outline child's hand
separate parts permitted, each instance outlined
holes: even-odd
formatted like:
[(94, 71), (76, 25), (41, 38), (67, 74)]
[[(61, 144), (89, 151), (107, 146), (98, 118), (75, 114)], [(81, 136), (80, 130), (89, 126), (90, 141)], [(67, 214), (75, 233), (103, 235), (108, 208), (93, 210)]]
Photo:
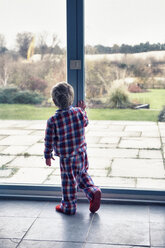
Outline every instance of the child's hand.
[(47, 166), (51, 166), (51, 159), (55, 160), (53, 156), (52, 158), (45, 159), (47, 160), (45, 161)]
[(86, 106), (84, 101), (82, 100), (78, 102), (78, 107), (83, 108), (81, 109), (85, 110)]

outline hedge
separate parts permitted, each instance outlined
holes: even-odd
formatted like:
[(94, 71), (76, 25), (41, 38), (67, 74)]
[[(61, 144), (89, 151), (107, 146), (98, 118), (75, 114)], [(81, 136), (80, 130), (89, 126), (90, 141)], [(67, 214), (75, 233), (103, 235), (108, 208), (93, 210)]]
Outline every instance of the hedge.
[(13, 87), (6, 87), (4, 88), (0, 88), (0, 103), (14, 104), (16, 103), (21, 104), (40, 104), (42, 103), (44, 99), (43, 95), (39, 94), (39, 93), (27, 90), (23, 91), (18, 89), (19, 88)]

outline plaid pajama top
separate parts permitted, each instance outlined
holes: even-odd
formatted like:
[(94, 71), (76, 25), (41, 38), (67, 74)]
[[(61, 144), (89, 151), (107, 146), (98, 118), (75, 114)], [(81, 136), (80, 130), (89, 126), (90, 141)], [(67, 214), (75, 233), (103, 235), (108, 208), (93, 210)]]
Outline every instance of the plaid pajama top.
[(88, 119), (85, 111), (84, 111), (80, 108), (71, 106), (67, 109), (61, 110), (57, 110), (54, 116), (50, 117), (47, 122), (47, 125), (45, 133), (45, 145), (44, 156), (46, 159), (52, 157), (52, 151), (54, 150), (55, 155), (59, 156), (60, 157), (68, 157), (73, 156), (79, 153), (80, 152), (86, 151), (87, 146), (85, 140), (85, 128), (88, 124)]

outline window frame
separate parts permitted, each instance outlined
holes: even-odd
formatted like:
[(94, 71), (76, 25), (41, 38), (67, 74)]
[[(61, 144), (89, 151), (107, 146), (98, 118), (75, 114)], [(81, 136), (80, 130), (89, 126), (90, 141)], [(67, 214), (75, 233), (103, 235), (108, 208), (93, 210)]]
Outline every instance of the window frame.
[[(67, 12), (67, 77), (67, 81), (74, 87), (75, 93), (75, 98), (74, 105), (76, 105), (79, 100), (84, 100), (84, 87), (85, 89), (84, 76), (85, 71), (84, 68), (84, 0), (66, 0)], [(61, 187), (57, 186), (48, 185), (26, 184), (10, 184), (4, 183), (0, 185), (0, 198), (7, 199), (16, 199), (39, 200), (61, 200)], [(165, 190), (155, 190), (143, 189), (125, 188), (101, 187), (102, 193), (102, 201), (105, 202), (113, 202), (111, 201), (120, 202), (160, 203), (165, 203)], [(81, 61), (81, 69), (74, 69), (70, 66), (71, 60)], [(82, 192), (78, 192), (78, 198), (84, 201), (86, 198)]]

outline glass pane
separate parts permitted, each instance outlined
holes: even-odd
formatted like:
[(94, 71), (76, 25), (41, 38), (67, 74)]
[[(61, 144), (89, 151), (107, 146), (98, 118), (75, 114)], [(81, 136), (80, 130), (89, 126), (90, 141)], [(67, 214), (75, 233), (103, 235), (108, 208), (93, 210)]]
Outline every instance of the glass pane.
[[(109, 187), (122, 187), (142, 189), (165, 189), (165, 172), (164, 168), (165, 142), (165, 109), (158, 119), (159, 114), (165, 104), (165, 79), (164, 75), (165, 63), (165, 31), (164, 27), (165, 19), (164, 11), (165, 7), (165, 1), (160, 0), (85, 0), (85, 68), (86, 98), (90, 123), (86, 135), (87, 137), (90, 173), (96, 184)], [(156, 123), (158, 120), (163, 122)]]
[(44, 146), (44, 138), (47, 119), (54, 114), (55, 108), (50, 98), (50, 91), (53, 85), (60, 81), (66, 81), (66, 0), (15, 0), (11, 1), (1, 0), (0, 3), (0, 183), (20, 183), (47, 184), (51, 183), (56, 184), (60, 184), (58, 157), (51, 168), (46, 167), (43, 156)]

